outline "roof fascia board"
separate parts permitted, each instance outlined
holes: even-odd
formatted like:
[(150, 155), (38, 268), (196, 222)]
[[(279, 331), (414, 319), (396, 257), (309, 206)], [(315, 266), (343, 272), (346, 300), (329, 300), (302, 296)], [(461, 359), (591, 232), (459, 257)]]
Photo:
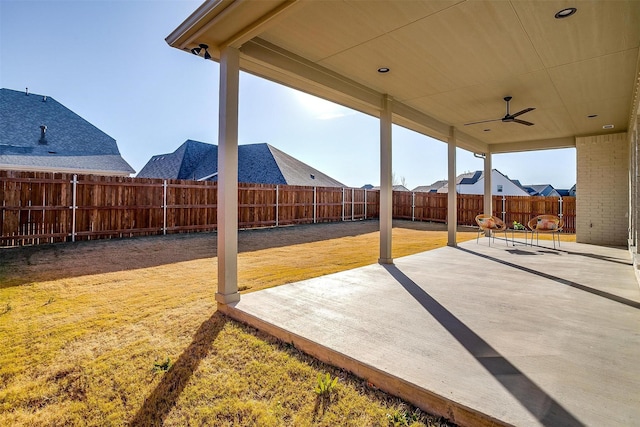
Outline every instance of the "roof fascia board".
[(489, 151), (492, 153), (505, 153), (531, 151), (549, 149), (572, 148), (576, 148), (576, 140), (574, 136), (568, 136), (570, 137), (555, 138), (549, 139), (514, 142), (505, 143), (489, 144)]
[[(207, 0), (200, 6), (185, 20), (172, 32), (164, 40), (171, 46), (180, 49), (184, 49), (187, 45), (185, 38), (190, 37), (189, 34), (193, 34), (194, 31), (201, 31), (202, 27), (196, 30), (195, 28), (197, 24), (203, 21), (206, 16), (216, 12), (217, 9), (222, 9), (217, 13), (221, 13), (233, 4), (228, 1), (222, 0)], [(207, 25), (212, 25), (216, 22), (215, 17), (209, 20)], [(228, 7), (224, 5), (228, 3)]]

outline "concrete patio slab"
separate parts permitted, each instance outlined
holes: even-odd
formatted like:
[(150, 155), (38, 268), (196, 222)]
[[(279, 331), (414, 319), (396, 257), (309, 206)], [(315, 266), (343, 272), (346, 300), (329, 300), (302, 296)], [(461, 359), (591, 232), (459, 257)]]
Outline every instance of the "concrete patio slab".
[(497, 238), (489, 247), (489, 239), (481, 238), (479, 243), (468, 241), (455, 248), (447, 247), (395, 260), (395, 265), (374, 265), (243, 295), (241, 301), (222, 308), (229, 315), (271, 333), (322, 360), (351, 371), (387, 391), (404, 398), (422, 408), (442, 415), (461, 425), (572, 426), (583, 425), (636, 426), (640, 419), (640, 292), (627, 250), (564, 242), (554, 251), (551, 241), (540, 242), (540, 246), (513, 245)]

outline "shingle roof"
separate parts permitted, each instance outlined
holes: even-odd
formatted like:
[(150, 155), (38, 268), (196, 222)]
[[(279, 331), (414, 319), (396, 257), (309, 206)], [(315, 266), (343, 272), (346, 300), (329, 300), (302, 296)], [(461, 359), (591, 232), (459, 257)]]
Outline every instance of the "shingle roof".
[(437, 192), (437, 190), (447, 185), (447, 181), (445, 180), (439, 180), (430, 185), (426, 186), (419, 186), (413, 189), (413, 192)]
[[(0, 92), (0, 168), (31, 170), (51, 170), (63, 172), (97, 173), (127, 175), (135, 172), (121, 156), (114, 139), (52, 98), (45, 96), (2, 88)], [(41, 138), (43, 125), (46, 126), (45, 139)]]
[(561, 195), (560, 193), (554, 189), (554, 187), (549, 184), (544, 184), (540, 185), (524, 185), (523, 187), (530, 195), (535, 196), (544, 196), (544, 197)]
[[(410, 190), (404, 186), (400, 184), (398, 184), (392, 186), (392, 191), (397, 191), (410, 192)], [(371, 189), (375, 190), (380, 190), (381, 188), (380, 186), (376, 186)]]
[[(238, 182), (253, 183), (340, 187), (345, 186), (338, 181), (266, 143), (238, 145)], [(210, 180), (217, 180), (217, 168), (218, 146), (191, 140), (188, 140), (172, 153), (154, 156), (143, 168), (137, 176), (148, 178)]]

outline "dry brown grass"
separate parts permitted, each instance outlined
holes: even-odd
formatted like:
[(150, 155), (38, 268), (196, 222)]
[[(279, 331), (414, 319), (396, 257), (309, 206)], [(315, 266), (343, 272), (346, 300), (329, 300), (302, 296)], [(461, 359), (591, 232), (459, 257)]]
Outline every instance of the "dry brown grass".
[[(0, 425), (25, 426), (58, 425), (268, 425), (388, 425), (387, 416), (414, 410), (401, 402), (369, 388), (361, 381), (320, 363), (256, 331), (216, 313), (213, 297), (216, 279), (215, 234), (192, 234), (122, 240), (85, 242), (0, 250)], [(377, 222), (316, 225), (240, 232), (239, 241), (240, 285), (247, 292), (376, 262), (378, 250)], [(394, 230), (394, 257), (442, 246), (446, 241), (446, 231), (439, 225), (401, 222)], [(323, 411), (313, 391), (317, 374), (326, 372), (342, 377), (332, 404)], [(154, 370), (154, 366), (170, 359), (173, 366), (166, 372)], [(460, 241), (475, 238), (475, 232), (459, 234)], [(423, 413), (417, 425), (427, 425), (431, 422)]]

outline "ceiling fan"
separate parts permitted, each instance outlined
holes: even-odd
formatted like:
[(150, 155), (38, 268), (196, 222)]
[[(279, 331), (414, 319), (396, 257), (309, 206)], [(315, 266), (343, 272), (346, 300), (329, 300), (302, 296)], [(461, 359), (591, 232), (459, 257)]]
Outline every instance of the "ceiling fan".
[(509, 122), (513, 122), (522, 124), (528, 126), (534, 125), (534, 123), (515, 118), (528, 112), (535, 110), (536, 109), (532, 107), (524, 109), (514, 114), (510, 114), (509, 107), (509, 103), (512, 98), (511, 96), (507, 96), (503, 98), (506, 103), (506, 114), (504, 117), (497, 119), (486, 120), (468, 123), (464, 125), (470, 125), (483, 123), (496, 121)]

